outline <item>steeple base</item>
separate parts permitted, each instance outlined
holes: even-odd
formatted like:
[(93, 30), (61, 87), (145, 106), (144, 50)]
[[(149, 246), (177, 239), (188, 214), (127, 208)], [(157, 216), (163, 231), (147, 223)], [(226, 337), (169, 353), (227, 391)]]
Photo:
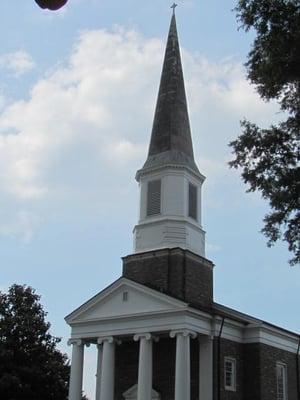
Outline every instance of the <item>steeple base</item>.
[(211, 307), (213, 299), (213, 264), (212, 262), (189, 251), (179, 248), (172, 248), (130, 255), (123, 258), (123, 275), (124, 277), (184, 301), (197, 308), (207, 310)]
[(180, 219), (176, 218), (157, 218), (153, 219), (152, 221), (146, 221), (135, 226), (134, 231), (134, 248), (136, 253), (137, 253), (165, 248), (170, 248), (179, 247), (190, 251), (205, 258), (205, 233), (196, 223), (190, 222), (185, 218)]

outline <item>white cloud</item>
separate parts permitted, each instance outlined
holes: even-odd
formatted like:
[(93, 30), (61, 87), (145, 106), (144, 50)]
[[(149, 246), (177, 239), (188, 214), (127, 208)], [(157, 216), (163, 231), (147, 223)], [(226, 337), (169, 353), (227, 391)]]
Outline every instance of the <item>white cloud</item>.
[(34, 233), (40, 224), (39, 217), (35, 213), (27, 212), (29, 211), (20, 210), (14, 215), (10, 214), (8, 220), (2, 215), (0, 226), (0, 235), (6, 236), (8, 237), (20, 239), (24, 243), (30, 242)]
[(203, 109), (213, 106), (216, 112), (230, 114), (239, 118), (243, 118), (246, 114), (249, 119), (253, 119), (263, 122), (269, 121), (271, 117), (274, 118), (274, 112), (278, 110), (277, 105), (272, 102), (268, 104), (262, 102), (255, 89), (245, 78), (246, 72), (241, 62), (231, 58), (222, 59), (218, 62), (212, 62), (206, 58), (197, 54), (191, 54), (184, 51), (186, 73), (190, 75), (190, 79), (187, 82), (187, 92), (190, 100), (191, 111), (195, 113), (199, 112), (199, 103)]
[[(5, 222), (0, 219), (0, 234), (19, 236), (29, 240), (38, 224), (54, 215), (69, 213), (75, 218), (84, 211), (86, 215), (98, 209), (105, 203), (108, 208), (125, 201), (121, 198), (134, 178), (134, 171), (143, 164), (149, 139), (164, 49), (162, 41), (155, 39), (147, 39), (135, 32), (117, 28), (111, 32), (100, 30), (82, 32), (66, 64), (57, 68), (35, 83), (31, 90), (28, 100), (21, 100), (4, 107), (0, 116), (0, 192), (3, 210), (7, 210)], [(202, 163), (210, 180), (229, 172), (224, 166), (226, 157), (223, 143), (228, 143), (230, 136), (235, 134), (232, 123), (225, 127), (223, 121), (236, 121), (250, 110), (253, 117), (264, 118), (273, 111), (273, 106), (264, 105), (245, 81), (240, 63), (230, 59), (212, 63), (199, 55), (184, 52), (184, 58), (188, 96), (190, 103), (193, 131), (202, 135), (194, 135), (196, 148), (200, 147), (199, 136), (207, 149)], [(29, 56), (22, 52), (16, 57), (10, 57), (12, 70), (19, 74), (35, 66)], [(222, 155), (209, 151), (209, 146), (214, 147), (218, 140), (222, 143)], [(207, 134), (211, 121), (219, 121), (222, 131), (215, 129)]]
[(35, 63), (32, 58), (30, 54), (23, 50), (19, 50), (14, 52), (0, 55), (0, 68), (5, 69), (9, 71), (14, 75), (18, 77), (26, 73), (35, 68)]
[(207, 243), (206, 244), (206, 249), (208, 253), (209, 254), (213, 254), (217, 252), (221, 251), (221, 247), (218, 245)]
[(3, 109), (5, 105), (6, 100), (3, 94), (0, 93), (0, 114)]

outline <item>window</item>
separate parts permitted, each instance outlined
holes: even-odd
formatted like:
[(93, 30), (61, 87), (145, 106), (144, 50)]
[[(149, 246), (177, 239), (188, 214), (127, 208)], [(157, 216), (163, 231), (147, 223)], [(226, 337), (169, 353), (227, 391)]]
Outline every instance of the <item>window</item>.
[(287, 400), (287, 369), (286, 365), (278, 362), (276, 365), (277, 386), (277, 400)]
[(190, 183), (189, 184), (189, 205), (188, 216), (196, 220), (197, 220), (197, 187), (194, 185)]
[(147, 201), (147, 216), (157, 215), (161, 213), (161, 181), (160, 179), (148, 182)]
[(235, 391), (236, 389), (236, 360), (232, 358), (225, 357), (224, 362), (224, 376), (225, 390)]
[(125, 291), (123, 293), (123, 302), (126, 302), (128, 299), (128, 293), (129, 292)]

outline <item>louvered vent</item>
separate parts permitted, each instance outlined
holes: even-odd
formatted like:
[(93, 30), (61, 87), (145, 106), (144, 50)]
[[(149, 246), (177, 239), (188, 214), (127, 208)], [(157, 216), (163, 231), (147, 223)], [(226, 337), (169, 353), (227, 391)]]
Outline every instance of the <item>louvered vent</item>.
[(194, 185), (190, 183), (189, 184), (189, 217), (193, 218), (193, 219), (197, 220), (197, 187)]
[(156, 180), (148, 182), (147, 203), (147, 216), (157, 215), (161, 213), (161, 180), (159, 179), (160, 180)]

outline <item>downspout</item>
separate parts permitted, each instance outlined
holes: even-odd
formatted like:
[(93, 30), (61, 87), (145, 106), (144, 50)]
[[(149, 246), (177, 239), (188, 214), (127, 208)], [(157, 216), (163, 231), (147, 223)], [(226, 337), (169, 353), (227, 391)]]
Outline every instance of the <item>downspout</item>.
[(222, 320), (220, 330), (218, 335), (217, 350), (217, 400), (220, 400), (221, 398), (221, 337), (223, 329), (225, 318), (226, 317), (222, 317)]
[(300, 337), (299, 335), (298, 346), (296, 356), (296, 364), (297, 382), (297, 399), (300, 400), (300, 368), (299, 364), (300, 350)]
[(186, 301), (186, 252), (184, 252), (183, 259), (183, 268), (182, 285), (182, 295), (183, 301)]

